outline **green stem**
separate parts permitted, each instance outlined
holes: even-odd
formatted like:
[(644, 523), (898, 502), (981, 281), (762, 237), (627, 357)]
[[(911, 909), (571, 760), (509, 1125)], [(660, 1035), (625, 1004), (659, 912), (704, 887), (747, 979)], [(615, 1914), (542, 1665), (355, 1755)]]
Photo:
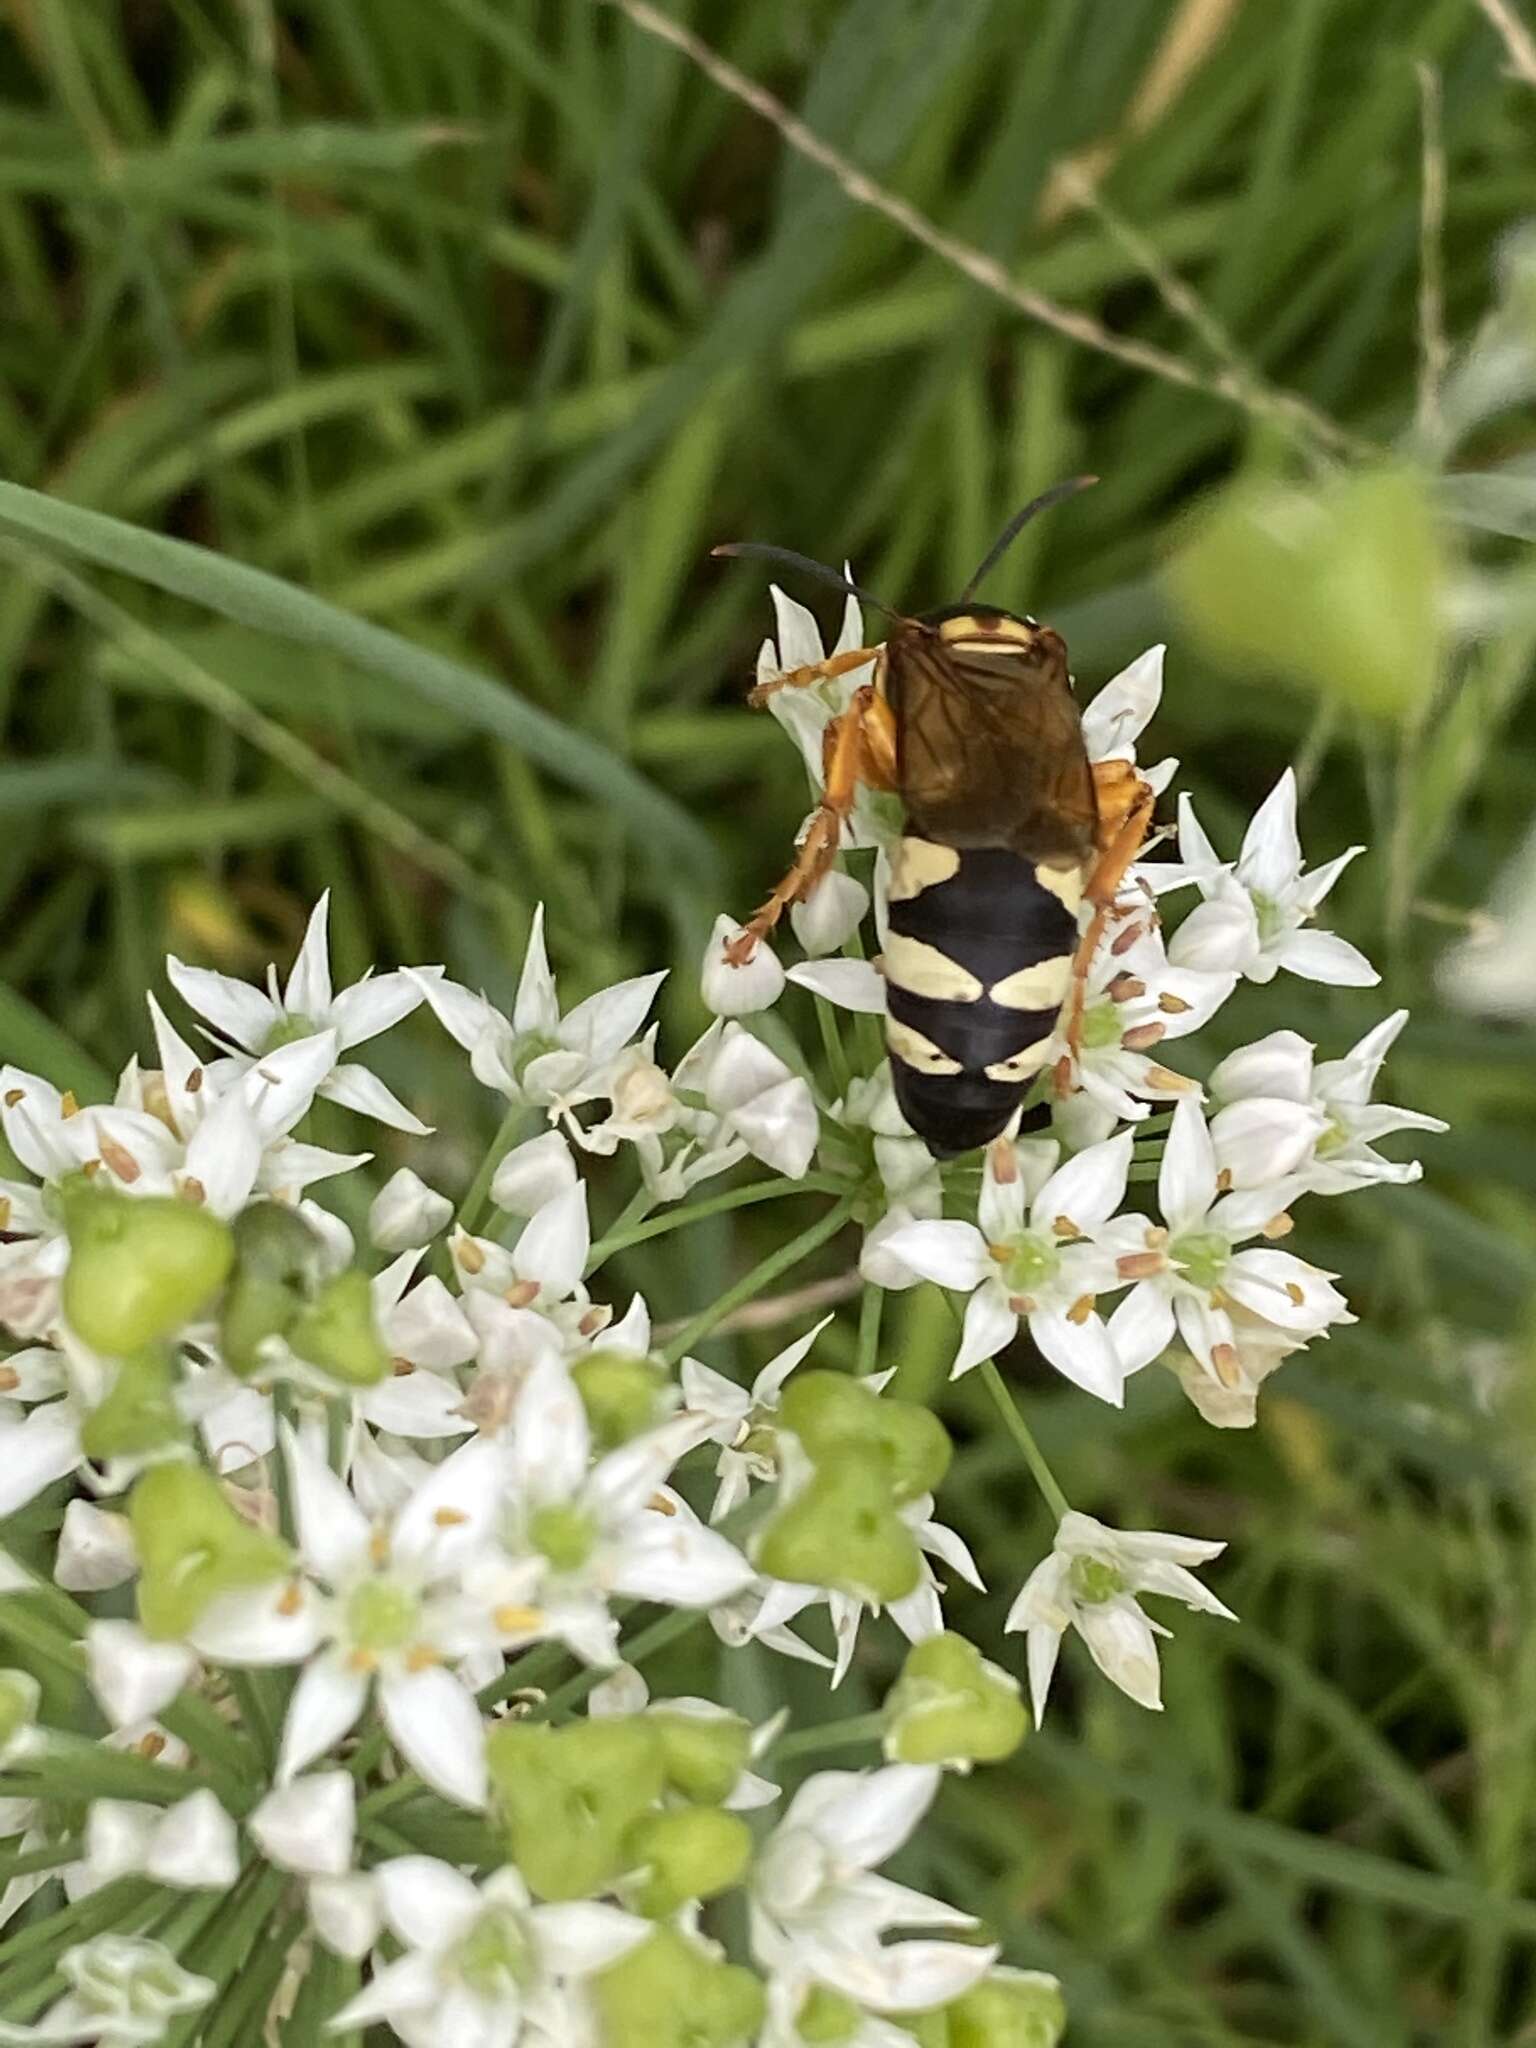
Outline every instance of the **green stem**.
[(857, 1342), (855, 1371), (861, 1377), (867, 1377), (877, 1369), (885, 1290), (872, 1284), (866, 1284), (861, 1301)]
[(879, 1743), (884, 1731), (883, 1715), (877, 1711), (840, 1722), (827, 1723), (788, 1734), (775, 1743), (769, 1753), (774, 1764), (789, 1758)]
[(0, 1857), (0, 1891), (13, 1879), (49, 1871), (79, 1859), (83, 1852), (83, 1840), (78, 1837), (70, 1837), (61, 1843), (23, 1853), (16, 1852)]
[(851, 1077), (851, 1070), (842, 1039), (839, 1019), (834, 1007), (823, 997), (817, 995), (814, 999), (814, 1009), (835, 1091), (840, 1095), (846, 1093)]
[(502, 1160), (513, 1147), (530, 1119), (530, 1112), (525, 1104), (512, 1104), (508, 1108), (459, 1207), (454, 1226), (474, 1235), (480, 1222), (492, 1180)]
[(613, 1230), (590, 1249), (586, 1269), (588, 1276), (615, 1253), (687, 1225), (735, 1208), (809, 1192), (841, 1193), (846, 1182), (821, 1173), (795, 1181), (781, 1179), (735, 1188), (626, 1228), (624, 1217), (620, 1217)]
[(667, 1365), (674, 1365), (721, 1320), (768, 1287), (838, 1233), (849, 1220), (863, 1190), (852, 1189), (810, 1227), (759, 1264), (694, 1319), (659, 1354)]
[(978, 1369), (1005, 1426), (1013, 1438), (1044, 1497), (1059, 1522), (1070, 1510), (1070, 1503), (1057, 1482), (993, 1360), (987, 1360)]

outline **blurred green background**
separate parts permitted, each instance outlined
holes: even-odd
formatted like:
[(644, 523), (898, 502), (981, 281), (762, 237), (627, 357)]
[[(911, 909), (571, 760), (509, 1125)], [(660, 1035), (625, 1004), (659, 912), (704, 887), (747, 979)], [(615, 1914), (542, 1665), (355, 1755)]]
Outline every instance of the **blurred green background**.
[[(768, 613), (759, 573), (704, 560), (712, 542), (754, 535), (841, 562), (898, 603), (949, 599), (1018, 500), (1079, 468), (1104, 482), (1024, 535), (989, 590), (1060, 625), (1088, 690), (1155, 638), (1172, 644), (1154, 755), (1171, 750), (1224, 853), (1286, 762), (1297, 762), (1309, 856), (1370, 840), (1329, 908), (1385, 972), (1372, 992), (1282, 980), (1234, 999), (1198, 1059), (1285, 1024), (1335, 1056), (1397, 1003), (1415, 1008), (1383, 1094), (1453, 1119), (1420, 1185), (1309, 1205), (1296, 1243), (1343, 1277), (1361, 1322), (1283, 1370), (1249, 1435), (1208, 1430), (1166, 1373), (1143, 1374), (1121, 1417), (1012, 1360), (1027, 1409), (1073, 1501), (1108, 1520), (1228, 1538), (1213, 1579), (1243, 1627), (1182, 1617), (1166, 1658), (1167, 1713), (1143, 1716), (1068, 1655), (1047, 1730), (1006, 1769), (952, 1787), (908, 1874), (982, 1911), (1019, 1960), (1064, 1976), (1078, 2048), (1536, 2043), (1536, 1668), (1531, 1299), (1536, 1283), (1536, 942), (1527, 884), (1509, 881), (1496, 928), (1482, 910), (1536, 811), (1536, 728), (1527, 694), (1536, 639), (1536, 288), (1520, 227), (1536, 210), (1536, 55), (1476, 0), (801, 0), (679, 8), (695, 30), (856, 164), (1050, 303), (1159, 353), (1146, 368), (1027, 313), (865, 206), (696, 65), (605, 6), (525, 0), (5, 0), (0, 7), (0, 708), (0, 1052), (87, 1091), (148, 1045), (142, 1003), (167, 949), (237, 972), (290, 956), (312, 897), (329, 885), (338, 966), (427, 959), (505, 999), (539, 897), (565, 996), (670, 960), (663, 1046), (674, 1059), (701, 1025), (695, 964), (712, 916), (757, 900), (805, 806), (798, 759), (743, 692)], [(1049, 1523), (971, 1386), (942, 1392), (954, 1323), (920, 1291), (886, 1325), (908, 1385), (933, 1390), (963, 1445), (943, 1509), (973, 1543), (995, 1594), (956, 1612), (989, 1645)], [(463, 1184), (495, 1118), (444, 1037), (420, 1016), (381, 1045), (385, 1078), (448, 1133), (413, 1157), (441, 1185)], [(795, 1203), (720, 1219), (615, 1262), (664, 1319), (701, 1307), (803, 1210)], [(744, 1705), (827, 1713), (819, 1684), (770, 1659), (730, 1666)], [(891, 1634), (871, 1631), (839, 1712), (877, 1700), (896, 1664)], [(707, 1349), (744, 1374), (802, 1324)], [(696, 1638), (665, 1674), (683, 1689), (714, 1682)]]

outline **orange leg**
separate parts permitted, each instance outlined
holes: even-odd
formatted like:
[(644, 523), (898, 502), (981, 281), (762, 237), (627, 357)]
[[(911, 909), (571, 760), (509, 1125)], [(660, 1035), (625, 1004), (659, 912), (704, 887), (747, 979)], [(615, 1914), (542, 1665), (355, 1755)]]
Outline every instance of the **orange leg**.
[(1142, 848), (1150, 828), (1156, 794), (1127, 761), (1108, 761), (1092, 765), (1098, 808), (1097, 846), (1099, 856), (1085, 883), (1084, 895), (1093, 913), (1075, 954), (1069, 1003), (1067, 1031), (1069, 1054), (1056, 1065), (1056, 1092), (1061, 1096), (1069, 1092), (1071, 1067), (1080, 1051), (1087, 978), (1104, 935), (1108, 916), (1128, 870)]
[(743, 965), (790, 905), (808, 897), (836, 858), (844, 822), (852, 810), (858, 787), (890, 788), (894, 780), (894, 723), (888, 706), (869, 684), (856, 691), (846, 710), (829, 723), (823, 739), (825, 792), (785, 877), (725, 950), (733, 965)]
[(876, 660), (881, 650), (873, 646), (847, 651), (783, 673), (754, 687), (747, 698), (750, 706), (757, 707), (781, 689), (807, 687), (821, 681), (836, 679)]

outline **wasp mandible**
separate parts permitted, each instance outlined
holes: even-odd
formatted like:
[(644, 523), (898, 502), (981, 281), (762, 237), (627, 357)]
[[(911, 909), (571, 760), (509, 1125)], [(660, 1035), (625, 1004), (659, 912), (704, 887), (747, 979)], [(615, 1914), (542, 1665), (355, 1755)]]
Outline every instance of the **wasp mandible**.
[(912, 618), (896, 612), (822, 563), (758, 543), (729, 543), (712, 550), (716, 556), (755, 556), (791, 565), (849, 592), (893, 621), (887, 640), (786, 672), (755, 688), (749, 701), (845, 675), (872, 663), (875, 672), (824, 731), (824, 794), (786, 875), (726, 950), (737, 965), (747, 960), (790, 905), (806, 898), (832, 865), (859, 785), (897, 793), (904, 810), (903, 834), (891, 857), (887, 932), (880, 966), (887, 986), (887, 1044), (897, 1100), (908, 1122), (936, 1157), (950, 1157), (987, 1143), (1008, 1129), (1044, 1064), (1065, 1004), (1069, 1047), (1078, 1046), (1086, 976), (1105, 933), (1107, 915), (1150, 826), (1155, 793), (1128, 761), (1089, 763), (1062, 636), (1033, 619), (973, 601), (976, 590), (1030, 518), (1096, 480), (1080, 476), (1025, 505), (1004, 528), (956, 603)]

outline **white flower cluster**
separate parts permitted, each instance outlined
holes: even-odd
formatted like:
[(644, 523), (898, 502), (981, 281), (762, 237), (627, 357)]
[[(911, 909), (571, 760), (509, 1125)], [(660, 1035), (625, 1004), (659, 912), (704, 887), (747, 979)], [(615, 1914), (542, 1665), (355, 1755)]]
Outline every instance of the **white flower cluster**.
[[(898, 1115), (880, 1052), (824, 1014), (825, 1088), (739, 1020), (786, 986), (770, 952), (731, 969), (715, 937), (703, 978), (718, 1018), (669, 1071), (647, 1022), (661, 976), (626, 980), (562, 1011), (536, 918), (511, 1017), (430, 965), (332, 987), (323, 899), (287, 983), (262, 990), (171, 960), (167, 973), (213, 1049), (200, 1054), (152, 1002), (156, 1066), (128, 1065), (111, 1104), (82, 1104), (32, 1073), (0, 1071), (0, 1124), (26, 1179), (0, 1185), (0, 1504), (0, 1645), (20, 1661), (0, 1674), (0, 1910), (47, 1969), (0, 1967), (0, 2041), (152, 2043), (213, 2000), (280, 1895), (304, 1900), (295, 1934), (338, 1958), (335, 2028), (385, 2023), (407, 2044), (913, 2048), (917, 2015), (952, 2008), (966, 2042), (1055, 2041), (1063, 2020), (1054, 1980), (1003, 1966), (965, 1913), (878, 1876), (953, 1770), (1005, 1756), (1024, 1732), (1019, 1682), (945, 1626), (945, 1581), (981, 1582), (974, 1560), (935, 1510), (951, 1450), (941, 1425), (863, 1357), (864, 1378), (816, 1368), (817, 1323), (744, 1386), (686, 1352), (758, 1283), (749, 1275), (662, 1344), (640, 1296), (616, 1313), (602, 1271), (613, 1253), (738, 1201), (702, 1184), (755, 1163), (824, 1211), (761, 1269), (765, 1288), (858, 1216), (869, 1299), (927, 1278), (968, 1297), (955, 1372), (993, 1358), (1021, 1326), (1068, 1380), (1117, 1404), (1130, 1374), (1161, 1356), (1211, 1421), (1250, 1422), (1259, 1382), (1285, 1357), (1349, 1316), (1331, 1277), (1276, 1246), (1295, 1200), (1413, 1176), (1372, 1149), (1387, 1131), (1439, 1125), (1369, 1101), (1400, 1013), (1333, 1064), (1285, 1031), (1224, 1058), (1205, 1087), (1161, 1064), (1162, 1045), (1204, 1024), (1244, 977), (1373, 978), (1344, 942), (1301, 929), (1343, 863), (1303, 876), (1287, 776), (1228, 866), (1182, 810), (1180, 861), (1136, 869), (1090, 982), (1082, 1046), (1050, 1135), (991, 1147), (983, 1170), (938, 1167)], [(725, 1650), (755, 1642), (844, 1676), (866, 1620), (888, 1613), (911, 1646), (884, 1710), (882, 1766), (807, 1777), (755, 1837), (742, 1814), (775, 1804), (776, 1722), (756, 1731), (707, 1699), (652, 1699), (631, 1660), (698, 1620)], [(425, 1004), (506, 1107), (502, 1132), (460, 1210), (406, 1165), (377, 1187), (364, 1246), (309, 1190), (371, 1162), (310, 1143), (304, 1122), (319, 1097), (413, 1139), (428, 1129), (354, 1054)], [(1160, 1673), (1144, 1593), (1227, 1614), (1190, 1571), (1221, 1545), (1109, 1528), (1072, 1511), (1014, 1603), (1037, 1716), (1069, 1626), (1115, 1685), (1156, 1707)], [(794, 922), (809, 959), (786, 977), (831, 1006), (878, 1014), (883, 992), (856, 934), (882, 893), (890, 800), (865, 799), (849, 838), (876, 855), (870, 885), (836, 871)], [(1161, 688), (1157, 652), (1101, 692), (1085, 719), (1095, 754), (1131, 753)], [(77, 1732), (41, 1721), (30, 1658), (84, 1675), (100, 1736), (80, 1822)], [(821, 726), (857, 679), (772, 699), (815, 766)], [(595, 1240), (586, 1166), (627, 1152), (634, 1198)], [(781, 642), (767, 669), (820, 657), (810, 617), (778, 595)], [(708, 1899), (742, 1892), (743, 1951), (728, 1958), (700, 1919)], [(1153, 898), (1185, 883), (1203, 900), (1165, 944)], [(88, 1939), (50, 1930), (56, 1891), (94, 1906)], [(1156, 1178), (1156, 1211), (1127, 1206), (1129, 1186)], [(636, 1632), (635, 1603), (666, 1611)]]

